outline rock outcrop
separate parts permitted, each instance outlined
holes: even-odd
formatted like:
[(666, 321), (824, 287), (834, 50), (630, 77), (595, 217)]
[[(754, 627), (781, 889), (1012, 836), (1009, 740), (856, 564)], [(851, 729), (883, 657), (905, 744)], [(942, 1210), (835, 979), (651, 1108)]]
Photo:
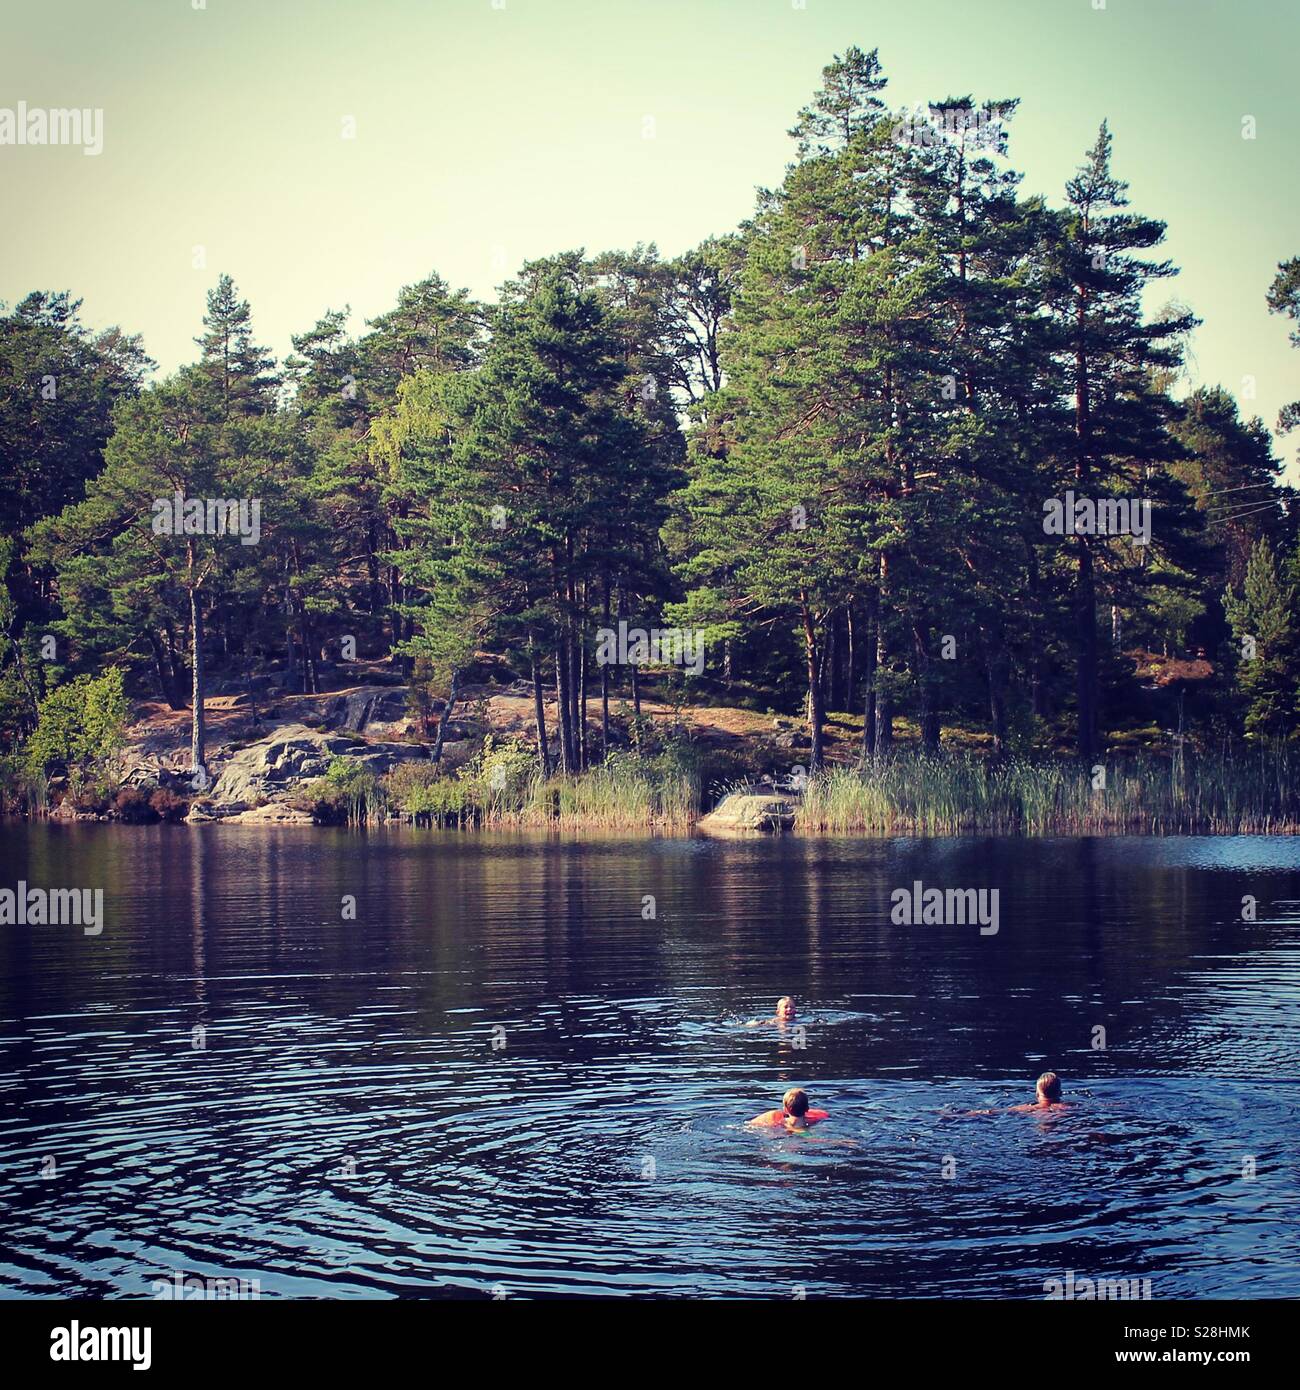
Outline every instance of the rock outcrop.
[(297, 723), (280, 727), (262, 739), (235, 750), (222, 767), (205, 800), (196, 803), (189, 818), (193, 820), (227, 819), (281, 800), (297, 785), (325, 774), (334, 757), (348, 757), (379, 777), (401, 762), (428, 759), (428, 748), (422, 745), (373, 742), (349, 734), (321, 732)]
[(323, 712), (326, 720), (340, 730), (359, 733), (365, 731), (384, 737), (408, 733), (413, 725), (407, 687), (372, 685), (354, 689), (341, 696)]
[(793, 828), (796, 802), (791, 796), (774, 792), (739, 792), (729, 793), (711, 813), (701, 819), (697, 828), (707, 833), (727, 833), (783, 830)]

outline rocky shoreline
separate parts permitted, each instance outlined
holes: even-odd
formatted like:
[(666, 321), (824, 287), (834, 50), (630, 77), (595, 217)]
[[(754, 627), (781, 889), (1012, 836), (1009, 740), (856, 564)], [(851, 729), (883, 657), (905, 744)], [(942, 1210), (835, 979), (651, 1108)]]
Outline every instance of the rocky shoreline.
[[(429, 764), (437, 731), (438, 715), (417, 713), (408, 686), (372, 680), (349, 688), (309, 695), (278, 691), (259, 680), (251, 687), (222, 686), (205, 703), (208, 783), (196, 786), (190, 771), (190, 711), (153, 703), (138, 707), (107, 804), (79, 804), (55, 782), (48, 817), (54, 821), (131, 822), (181, 821), (192, 824), (310, 825), (321, 823), (303, 801), (303, 792), (340, 760), (378, 780), (407, 764)], [(729, 707), (680, 707), (645, 698), (641, 713), (652, 727), (684, 733), (700, 751), (736, 768), (736, 782), (765, 759), (779, 766), (798, 762), (807, 738), (791, 719)], [(480, 753), (486, 739), (517, 740), (535, 747), (535, 709), (531, 685), (515, 682), (467, 687), (447, 723), (439, 763), (440, 774), (451, 779)], [(764, 811), (755, 805), (719, 806), (701, 827), (721, 833), (789, 827), (793, 812), (774, 803)], [(611, 721), (611, 747), (629, 747), (627, 711), (620, 706), (619, 717)], [(554, 702), (547, 702), (548, 725), (554, 716)], [(397, 822), (402, 816), (392, 810), (383, 818)]]

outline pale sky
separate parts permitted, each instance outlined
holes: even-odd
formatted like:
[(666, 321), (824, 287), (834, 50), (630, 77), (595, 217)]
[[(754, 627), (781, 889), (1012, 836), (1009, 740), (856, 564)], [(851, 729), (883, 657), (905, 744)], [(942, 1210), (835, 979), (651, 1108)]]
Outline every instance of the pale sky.
[[(833, 54), (852, 44), (880, 50), (894, 107), (956, 94), (1023, 99), (1011, 131), (1011, 163), (1025, 175), (1022, 189), (1057, 200), (1104, 117), (1112, 123), (1115, 173), (1129, 182), (1133, 208), (1170, 224), (1165, 252), (1183, 271), (1156, 292), (1186, 301), (1204, 321), (1194, 340), (1194, 380), (1258, 393), (1241, 406), (1273, 427), (1281, 404), (1300, 397), (1300, 354), (1263, 301), (1279, 261), (1300, 254), (1300, 99), (1295, 88), (1300, 19), (1297, 0), (1103, 0), (829, 0), (212, 0), (44, 0), (9, 7), (0, 57), (0, 106), (103, 108), (103, 153), (93, 158), (74, 148), (0, 146), (0, 299), (12, 303), (32, 289), (71, 289), (88, 324), (137, 330), (165, 372), (192, 358), (207, 290), (225, 270), (251, 302), (258, 337), (279, 355), (328, 308), (352, 305), (354, 327), (392, 306), (398, 289), (433, 270), (484, 299), (525, 260), (581, 245), (590, 252), (654, 241), (667, 256), (733, 228), (753, 210), (755, 186), (779, 184), (794, 147), (785, 133)], [(1293, 460), (1300, 440), (1293, 434), (1278, 450)], [(1241, 138), (1245, 116), (1255, 118), (1256, 139)]]

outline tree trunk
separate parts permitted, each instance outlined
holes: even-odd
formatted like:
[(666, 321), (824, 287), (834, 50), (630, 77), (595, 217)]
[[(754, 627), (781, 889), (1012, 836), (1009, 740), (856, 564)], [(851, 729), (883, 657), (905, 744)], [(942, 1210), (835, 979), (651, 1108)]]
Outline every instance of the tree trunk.
[(368, 602), (369, 611), (372, 615), (381, 612), (385, 605), (384, 589), (380, 578), (377, 554), (379, 548), (375, 524), (373, 520), (367, 525), (365, 548)]
[(806, 647), (808, 690), (808, 717), (811, 746), (809, 758), (809, 772), (817, 772), (821, 767), (823, 755), (822, 731), (824, 716), (821, 685), (820, 656), (812, 613), (805, 594), (800, 594), (801, 615)]
[[(609, 666), (607, 662), (601, 665), (601, 729), (602, 743), (601, 750), (602, 762), (608, 758), (610, 737), (609, 706)], [(611, 613), (611, 595), (609, 577), (607, 572), (604, 577), (603, 594), (603, 616), (605, 629), (610, 629)]]
[(827, 621), (824, 639), (819, 646), (818, 661), (818, 692), (823, 711), (833, 707), (833, 673), (834, 659), (833, 654), (835, 638), (834, 621), (833, 617)]
[(457, 700), (460, 673), (458, 669), (452, 671), (450, 680), (449, 693), (440, 716), (430, 760), (439, 767), (446, 732), (446, 728)]
[[(889, 595), (889, 569), (888, 556), (881, 555), (880, 582), (877, 596), (876, 645), (876, 675), (878, 681), (881, 669), (888, 666), (888, 633), (885, 618)], [(893, 737), (892, 695), (888, 687), (878, 690), (875, 711), (874, 748), (878, 756), (888, 754), (892, 747)]]
[(864, 720), (860, 760), (864, 763), (874, 750), (877, 712), (876, 672), (879, 593), (877, 589), (873, 589), (868, 600), (865, 630), (862, 643), (863, 652)]
[(155, 668), (163, 699), (171, 710), (179, 710), (185, 707), (184, 701), (180, 698), (173, 673), (169, 672), (164, 648), (156, 633), (150, 628), (146, 634), (154, 659)]
[(1005, 688), (1002, 673), (997, 667), (996, 663), (990, 663), (989, 672), (990, 714), (994, 739), (994, 750), (996, 755), (1003, 756), (1007, 750), (1007, 726)]
[(254, 686), (255, 660), (252, 652), (245, 655), (244, 668), (245, 686), (250, 708), (252, 725), (256, 728), (262, 728), (262, 719)]
[(537, 735), (539, 761), (543, 778), (549, 775), (549, 752), (545, 719), (543, 688), (540, 667), (535, 650), (530, 650), (530, 663), (534, 697), (534, 710)]
[(560, 639), (555, 648), (556, 694), (561, 749), (562, 769), (567, 775), (576, 771), (575, 754), (569, 693), (569, 663), (564, 641)]
[(197, 586), (190, 589), (190, 606), (192, 641), (192, 701), (191, 774), (199, 778), (199, 785), (206, 785), (207, 771), (205, 761), (205, 719), (204, 700), (206, 684), (203, 651), (203, 625), (201, 603)]
[(177, 647), (175, 635), (170, 622), (164, 629), (168, 666), (171, 676), (170, 686), (178, 701), (185, 686), (185, 675), (182, 659)]
[(390, 566), (388, 572), (388, 605), (391, 611), (391, 646), (395, 647), (400, 644), (404, 636), (402, 616), (398, 610), (398, 606), (401, 601), (400, 573), (395, 566)]
[(844, 710), (851, 705), (851, 699), (846, 700), (844, 696), (844, 679), (845, 675), (848, 623), (848, 607), (847, 605), (834, 616), (830, 642), (828, 707), (831, 712)]
[(1095, 591), (1092, 555), (1088, 537), (1076, 536), (1078, 555), (1078, 566), (1075, 601), (1075, 614), (1078, 650), (1078, 661), (1076, 687), (1079, 757), (1090, 768), (1094, 763), (1098, 746), (1098, 644)]
[(917, 623), (913, 628), (920, 692), (919, 722), (923, 749), (927, 752), (938, 751), (941, 729), (931, 645), (931, 635), (928, 625)]
[(990, 724), (993, 734), (995, 755), (1001, 757), (1007, 752), (1007, 692), (1009, 660), (1006, 652), (1005, 635), (999, 631), (991, 632), (981, 627), (980, 638), (988, 686)]
[[(1074, 606), (1075, 610), (1077, 653), (1076, 691), (1078, 753), (1085, 766), (1092, 766), (1097, 752), (1098, 715), (1097, 706), (1099, 657), (1096, 618), (1095, 585), (1091, 547), (1088, 536), (1076, 534), (1077, 574)], [(1076, 310), (1075, 377), (1076, 484), (1085, 496), (1091, 477), (1089, 444), (1091, 428), (1089, 366), (1086, 343), (1088, 298), (1086, 287), (1079, 287)]]
[(851, 711), (853, 699), (857, 688), (859, 629), (857, 600), (853, 599), (847, 606), (845, 644), (846, 648), (845, 689), (845, 708)]
[(580, 692), (578, 712), (579, 750), (580, 765), (585, 772), (589, 766), (589, 755), (587, 723), (590, 673), (589, 644), (584, 637), (581, 641), (579, 668), (579, 686)]
[(299, 607), (299, 632), (303, 655), (304, 693), (313, 694), (319, 693), (319, 682), (316, 658), (311, 638), (310, 628), (304, 607)]

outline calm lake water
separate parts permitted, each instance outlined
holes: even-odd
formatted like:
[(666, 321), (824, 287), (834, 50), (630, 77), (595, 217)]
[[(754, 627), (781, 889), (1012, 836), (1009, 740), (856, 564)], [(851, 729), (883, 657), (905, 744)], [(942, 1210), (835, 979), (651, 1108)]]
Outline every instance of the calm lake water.
[[(1150, 1279), (1153, 1298), (1300, 1296), (1300, 839), (570, 840), (432, 832), (11, 826), (0, 829), (0, 885), (104, 887), (105, 929), (95, 938), (72, 926), (0, 926), (0, 1289), (6, 1296), (151, 1296), (153, 1281), (184, 1275), (258, 1279), (262, 1297), (601, 1294), (1042, 1298), (1049, 1279)], [(892, 925), (890, 892), (912, 884), (999, 889), (999, 928)], [(806, 1136), (742, 1128), (797, 1083), (833, 1116)], [(1050, 1064), (1077, 1105), (1052, 1117), (963, 1112), (1030, 1099), (1033, 1077)], [(743, 1026), (787, 992), (798, 997), (805, 1032)], [(1241, 922), (1245, 894), (1258, 900), (1257, 922)]]

